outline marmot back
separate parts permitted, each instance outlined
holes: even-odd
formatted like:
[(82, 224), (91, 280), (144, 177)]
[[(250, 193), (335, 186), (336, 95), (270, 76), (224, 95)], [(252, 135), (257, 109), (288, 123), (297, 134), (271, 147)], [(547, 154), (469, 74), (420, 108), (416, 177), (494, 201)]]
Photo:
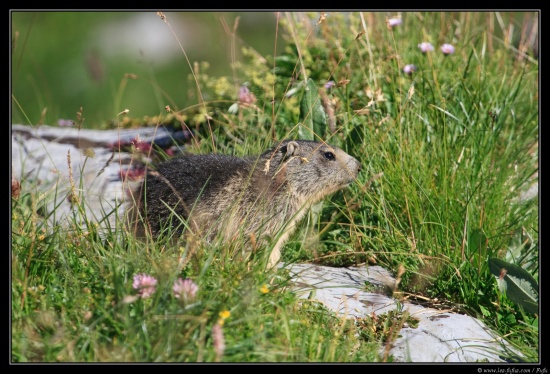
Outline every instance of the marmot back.
[(188, 221), (188, 229), (210, 240), (217, 235), (222, 235), (224, 240), (230, 240), (240, 234), (253, 235), (258, 242), (268, 238), (277, 240), (270, 256), (270, 266), (278, 262), (282, 246), (311, 205), (350, 184), (356, 177), (361, 168), (360, 163), (341, 149), (319, 142), (299, 140), (287, 140), (258, 156), (238, 157), (214, 154), (200, 155), (187, 155), (171, 159), (160, 164), (157, 169), (149, 171), (137, 191), (136, 204), (133, 221), (137, 228), (137, 234), (141, 236), (147, 231), (155, 237), (168, 228), (182, 234), (183, 223), (173, 213)]

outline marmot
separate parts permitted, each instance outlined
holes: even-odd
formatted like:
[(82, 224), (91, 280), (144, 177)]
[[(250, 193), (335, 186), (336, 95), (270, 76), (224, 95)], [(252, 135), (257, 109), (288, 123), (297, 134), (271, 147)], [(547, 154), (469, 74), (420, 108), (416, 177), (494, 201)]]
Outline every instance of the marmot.
[(258, 156), (236, 157), (218, 154), (186, 155), (174, 158), (159, 164), (156, 169), (148, 171), (143, 181), (135, 192), (136, 214), (133, 218), (138, 236), (143, 236), (146, 230), (156, 238), (169, 225), (179, 233), (183, 232), (183, 223), (173, 212), (187, 221), (187, 229), (199, 234), (210, 240), (217, 235), (222, 235), (223, 240), (229, 240), (240, 234), (255, 238), (257, 244), (260, 240), (271, 239), (276, 241), (269, 259), (269, 267), (279, 262), (281, 248), (295, 228), (297, 223), (314, 203), (350, 184), (357, 176), (361, 168), (360, 162), (340, 149), (322, 142), (299, 140), (286, 140)]

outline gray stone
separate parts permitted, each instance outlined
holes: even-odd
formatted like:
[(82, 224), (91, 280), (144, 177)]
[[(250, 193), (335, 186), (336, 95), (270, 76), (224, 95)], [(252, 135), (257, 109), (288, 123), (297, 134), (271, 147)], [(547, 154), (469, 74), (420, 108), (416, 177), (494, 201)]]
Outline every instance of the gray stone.
[[(105, 215), (109, 217), (102, 225), (113, 227), (118, 208), (125, 198), (125, 187), (120, 177), (121, 166), (128, 165), (133, 157), (128, 153), (112, 151), (111, 146), (117, 139), (131, 140), (138, 134), (148, 135), (155, 129), (131, 130), (120, 131), (116, 130), (79, 130), (75, 128), (57, 128), (49, 126), (36, 127), (12, 125), (12, 175), (20, 181), (28, 181), (27, 188), (34, 185), (38, 188), (46, 207), (45, 215), (55, 209), (55, 223), (53, 214), (50, 219), (55, 225), (80, 216), (75, 214), (76, 207), (67, 199), (71, 190), (71, 173), (78, 194), (84, 197), (84, 208), (88, 217), (94, 217), (99, 223)], [(92, 149), (95, 154), (94, 158), (84, 156), (83, 151), (87, 148)], [(70, 154), (70, 169), (68, 160)]]
[[(390, 352), (395, 362), (503, 362), (503, 357), (514, 351), (506, 341), (499, 337), (478, 319), (466, 315), (420, 306), (407, 301), (401, 302), (385, 294), (389, 290), (394, 288), (395, 280), (387, 270), (379, 266), (337, 268), (305, 264), (282, 265), (288, 270), (292, 277), (295, 291), (299, 297), (318, 301), (341, 316), (349, 318), (358, 317), (362, 318), (386, 313), (393, 310), (409, 312), (411, 316), (419, 320), (418, 327), (403, 327)], [(377, 292), (367, 292), (366, 283), (370, 289), (376, 288)]]

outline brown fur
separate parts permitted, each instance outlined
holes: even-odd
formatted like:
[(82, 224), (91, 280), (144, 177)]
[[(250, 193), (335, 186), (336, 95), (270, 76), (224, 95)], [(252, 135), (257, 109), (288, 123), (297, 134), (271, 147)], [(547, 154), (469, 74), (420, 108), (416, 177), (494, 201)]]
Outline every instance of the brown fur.
[(361, 168), (360, 163), (340, 149), (320, 142), (297, 140), (287, 140), (258, 156), (238, 157), (211, 154), (205, 155), (187, 155), (169, 160), (159, 165), (156, 171), (150, 171), (137, 191), (137, 204), (134, 208), (133, 223), (137, 225), (139, 235), (144, 235), (147, 229), (155, 238), (160, 234), (164, 225), (181, 226), (181, 221), (173, 216), (172, 209), (188, 223), (188, 229), (210, 240), (221, 234), (224, 240), (230, 240), (240, 234), (255, 237), (258, 241), (270, 238), (277, 240), (269, 259), (270, 267), (279, 261), (281, 248), (311, 205), (346, 186), (354, 180)]

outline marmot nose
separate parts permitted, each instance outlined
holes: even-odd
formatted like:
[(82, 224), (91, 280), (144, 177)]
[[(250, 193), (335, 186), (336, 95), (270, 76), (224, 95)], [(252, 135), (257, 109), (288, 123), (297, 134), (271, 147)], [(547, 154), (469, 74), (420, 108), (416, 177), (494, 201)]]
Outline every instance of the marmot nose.
[(358, 174), (362, 169), (362, 166), (360, 162), (358, 160), (354, 159), (356, 166), (356, 170)]
[(356, 178), (359, 173), (362, 169), (362, 166), (360, 162), (354, 158), (351, 158), (348, 162), (346, 170), (350, 176), (351, 177)]

